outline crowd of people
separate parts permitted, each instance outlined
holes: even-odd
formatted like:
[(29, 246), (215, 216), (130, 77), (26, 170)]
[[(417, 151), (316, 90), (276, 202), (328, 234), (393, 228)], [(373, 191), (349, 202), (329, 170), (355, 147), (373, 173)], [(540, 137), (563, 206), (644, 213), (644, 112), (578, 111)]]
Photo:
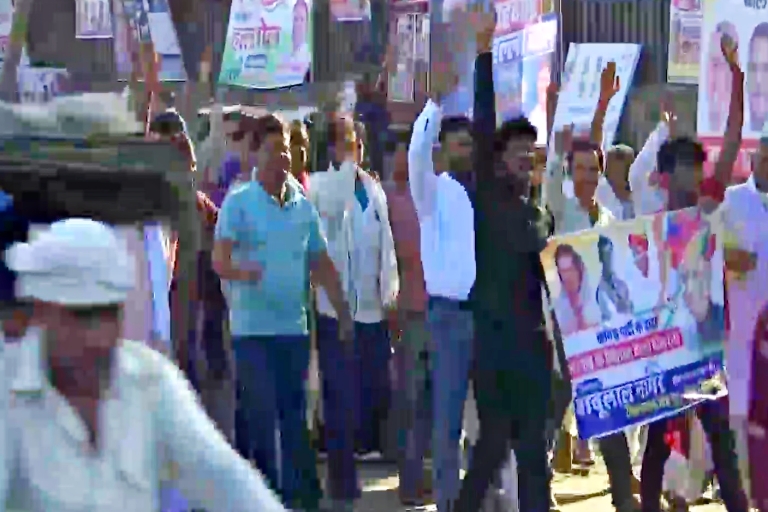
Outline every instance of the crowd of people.
[[(613, 62), (601, 72), (599, 98), (589, 136), (577, 137), (569, 127), (557, 129), (542, 159), (538, 129), (524, 117), (497, 124), (491, 49), (495, 24), (492, 14), (471, 13), (477, 40), (473, 118), (442, 115), (440, 102), (456, 79), (451, 70), (436, 70), (430, 98), (409, 130), (389, 134), (384, 170), (366, 162), (364, 126), (347, 114), (326, 119), (327, 168), (311, 168), (310, 132), (302, 122), (287, 124), (278, 116), (227, 116), (220, 105), (211, 110), (211, 136), (196, 153), (184, 121), (173, 108), (154, 117), (148, 133), (177, 145), (197, 179), (202, 240), (191, 302), (175, 294), (176, 273), (170, 284), (171, 318), (185, 308), (199, 321), (174, 353), (181, 372), (163, 357), (135, 342), (120, 341), (121, 308), (135, 283), (126, 252), (106, 225), (85, 219), (62, 219), (33, 241), (13, 240), (5, 256), (16, 287), (3, 326), (6, 342), (23, 348), (2, 355), (9, 378), (2, 396), (5, 421), (0, 495), (10, 507), (37, 511), (104, 510), (119, 502), (128, 510), (157, 510), (162, 478), (174, 481), (191, 506), (228, 512), (258, 509), (351, 512), (361, 492), (356, 463), (361, 455), (383, 451), (387, 418), (396, 422), (400, 501), (408, 507), (434, 500), (439, 512), (478, 512), (513, 452), (517, 470), (516, 509), (525, 512), (558, 510), (552, 487), (554, 443), (569, 416), (570, 382), (561, 336), (601, 323), (613, 309), (624, 313), (657, 306), (633, 303), (629, 285), (613, 273), (611, 240), (598, 242), (602, 272), (594, 308), (579, 307), (585, 269), (578, 253), (561, 244), (555, 257), (564, 291), (551, 298), (540, 256), (549, 238), (666, 210), (732, 208), (737, 195), (763, 196), (768, 185), (768, 139), (761, 144), (749, 182), (732, 187), (732, 170), (740, 146), (744, 112), (744, 77), (733, 42), (724, 37), (720, 48), (733, 78), (724, 145), (711, 176), (704, 177), (705, 152), (696, 140), (677, 134), (674, 104), (663, 102), (660, 122), (637, 155), (629, 146), (602, 147), (602, 126), (609, 103), (620, 87)], [(613, 505), (618, 512), (661, 511), (670, 432), (687, 435), (686, 413), (643, 427), (642, 468), (638, 478), (632, 473), (637, 429), (606, 436), (596, 441), (608, 470)], [(693, 408), (707, 437), (723, 502), (729, 512), (749, 511), (745, 409), (713, 398)], [(315, 357), (320, 376), (321, 440), (327, 459), (326, 483), (321, 485), (307, 389), (308, 372)], [(476, 404), (478, 427), (462, 481), (460, 451), (468, 396)], [(755, 256), (727, 247), (726, 268), (743, 276), (755, 269)], [(575, 444), (575, 461), (588, 465), (593, 461), (589, 442)], [(551, 83), (547, 91), (548, 131), (552, 126), (558, 89)], [(728, 367), (744, 368), (744, 353), (726, 354)], [(647, 275), (648, 254), (637, 260), (638, 280)], [(668, 506), (681, 511), (687, 501), (673, 492)], [(630, 240), (632, 251), (647, 252), (648, 240)], [(431, 457), (431, 483), (425, 473), (425, 458)], [(674, 260), (675, 246), (658, 248)], [(44, 358), (46, 372), (30, 362)]]

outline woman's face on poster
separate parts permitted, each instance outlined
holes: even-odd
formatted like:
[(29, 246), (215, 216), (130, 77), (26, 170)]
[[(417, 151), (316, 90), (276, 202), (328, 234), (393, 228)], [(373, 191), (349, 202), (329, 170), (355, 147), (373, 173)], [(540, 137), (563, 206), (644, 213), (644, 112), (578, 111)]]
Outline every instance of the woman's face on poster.
[(570, 294), (575, 294), (579, 292), (582, 278), (580, 268), (572, 255), (561, 255), (558, 259), (556, 263), (561, 282), (564, 290)]
[(307, 10), (304, 4), (297, 4), (293, 12), (293, 29), (292, 34), (294, 49), (301, 46), (306, 42), (307, 22)]

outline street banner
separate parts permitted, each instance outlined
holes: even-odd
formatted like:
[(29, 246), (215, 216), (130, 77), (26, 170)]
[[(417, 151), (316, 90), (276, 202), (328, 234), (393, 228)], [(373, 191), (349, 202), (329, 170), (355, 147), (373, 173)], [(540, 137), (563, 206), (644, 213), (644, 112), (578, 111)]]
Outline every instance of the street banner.
[(112, 27), (112, 21), (110, 9), (110, 0), (76, 0), (75, 34), (77, 39), (105, 39), (112, 38), (113, 34)]
[(552, 67), (555, 49), (557, 44), (558, 22), (557, 14), (543, 16), (540, 22), (530, 24), (526, 27), (494, 38), (493, 50), (494, 62), (494, 86), (496, 94), (497, 116), (497, 124), (514, 117), (525, 116), (537, 128), (538, 136), (537, 145), (546, 145), (547, 135), (546, 92), (551, 80)]
[(702, 24), (702, 46), (700, 60), (700, 73), (697, 115), (697, 132), (708, 153), (707, 172), (711, 170), (721, 150), (731, 96), (732, 76), (721, 52), (720, 41), (723, 34), (731, 36), (738, 46), (741, 69), (746, 73), (745, 92), (745, 114), (742, 145), (734, 173), (736, 177), (744, 179), (751, 173), (750, 155), (757, 147), (759, 138), (768, 118), (768, 3), (762, 0), (746, 2), (742, 0), (702, 0), (703, 19)]
[(272, 89), (303, 84), (311, 69), (312, 57), (312, 0), (239, 0), (232, 5), (219, 83), (257, 89)]
[(366, 21), (371, 19), (371, 11), (370, 0), (330, 0), (330, 10), (333, 21)]
[(702, 0), (673, 0), (670, 4), (670, 27), (668, 52), (667, 81), (671, 83), (698, 84), (701, 41), (701, 33), (702, 15), (701, 6)]
[(186, 73), (182, 59), (177, 35), (173, 25), (167, 0), (113, 0), (115, 36), (114, 41), (116, 67), (121, 80), (127, 80), (132, 72), (131, 48), (140, 42), (152, 42), (156, 52), (161, 57), (159, 76), (160, 81), (186, 81)]
[(631, 86), (642, 47), (637, 44), (615, 43), (572, 43), (569, 47), (562, 77), (561, 86), (553, 127), (555, 131), (573, 123), (576, 135), (588, 135), (599, 96), (600, 88), (600, 76), (607, 63), (612, 61), (616, 63), (616, 71), (621, 87), (609, 104), (604, 123), (604, 146), (611, 145), (614, 141), (628, 93)]
[(604, 229), (593, 229), (551, 239), (541, 256), (551, 294), (551, 309), (561, 329), (566, 357), (572, 380), (574, 410), (580, 438), (586, 439), (605, 436), (632, 426), (641, 425), (674, 415), (706, 398), (707, 393), (725, 394), (720, 378), (723, 367), (724, 315), (723, 257), (718, 217), (704, 218), (697, 210), (687, 209), (613, 224)]

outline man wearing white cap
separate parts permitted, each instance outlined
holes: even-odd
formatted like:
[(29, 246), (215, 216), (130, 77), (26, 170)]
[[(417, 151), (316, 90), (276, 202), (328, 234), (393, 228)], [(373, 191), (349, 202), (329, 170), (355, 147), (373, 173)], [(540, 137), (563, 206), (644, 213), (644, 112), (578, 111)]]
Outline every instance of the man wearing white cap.
[(162, 477), (172, 478), (192, 507), (225, 512), (253, 510), (284, 511), (283, 506), (263, 482), (261, 476), (233, 451), (205, 414), (180, 371), (165, 357), (139, 342), (120, 340), (122, 308), (127, 294), (135, 284), (134, 263), (109, 226), (91, 220), (70, 219), (56, 222), (29, 243), (16, 243), (6, 253), (7, 266), (17, 274), (17, 297), (33, 302), (34, 322), (23, 342), (16, 375), (9, 381), (5, 458), (0, 461), (0, 503), (5, 509), (35, 512), (110, 511), (118, 508), (125, 512), (158, 510)]

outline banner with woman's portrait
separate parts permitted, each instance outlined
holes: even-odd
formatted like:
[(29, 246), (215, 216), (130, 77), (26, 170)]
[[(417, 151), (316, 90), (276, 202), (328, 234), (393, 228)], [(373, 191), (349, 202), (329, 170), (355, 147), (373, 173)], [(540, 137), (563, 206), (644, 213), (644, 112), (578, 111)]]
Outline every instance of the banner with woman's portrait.
[(556, 318), (563, 336), (564, 349), (572, 380), (574, 410), (580, 437), (585, 439), (602, 436), (676, 414), (700, 401), (705, 393), (725, 393), (722, 383), (724, 323), (723, 256), (718, 217), (705, 218), (698, 210), (689, 209), (613, 224), (609, 227), (553, 238), (541, 255), (551, 295), (549, 308)]
[(697, 125), (698, 134), (709, 154), (708, 163), (714, 162), (722, 147), (731, 95), (731, 73), (721, 51), (720, 42), (724, 34), (730, 36), (738, 46), (741, 69), (746, 73), (745, 90), (745, 114), (741, 154), (737, 162), (736, 175), (746, 178), (751, 173), (749, 154), (756, 149), (758, 140), (768, 121), (768, 2), (760, 0), (749, 2), (742, 0), (702, 0), (703, 19), (702, 23)]

